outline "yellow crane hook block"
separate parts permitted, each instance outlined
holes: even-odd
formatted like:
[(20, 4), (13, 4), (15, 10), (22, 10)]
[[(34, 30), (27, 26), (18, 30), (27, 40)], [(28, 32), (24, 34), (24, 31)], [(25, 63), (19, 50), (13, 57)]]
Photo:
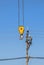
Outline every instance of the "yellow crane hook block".
[(19, 26), (18, 29), (20, 36), (20, 40), (24, 39), (23, 38), (24, 30), (24, 26)]
[(24, 34), (24, 26), (20, 26), (19, 25), (18, 30), (21, 36), (22, 35)]

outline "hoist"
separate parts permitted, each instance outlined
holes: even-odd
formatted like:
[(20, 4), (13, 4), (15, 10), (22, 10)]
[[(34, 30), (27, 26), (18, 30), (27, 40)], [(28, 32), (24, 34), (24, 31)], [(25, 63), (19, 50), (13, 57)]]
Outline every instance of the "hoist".
[(22, 21), (23, 25), (20, 25), (20, 0), (18, 0), (18, 31), (20, 35), (20, 39), (22, 40), (24, 36), (23, 37), (24, 31), (24, 0), (22, 0)]

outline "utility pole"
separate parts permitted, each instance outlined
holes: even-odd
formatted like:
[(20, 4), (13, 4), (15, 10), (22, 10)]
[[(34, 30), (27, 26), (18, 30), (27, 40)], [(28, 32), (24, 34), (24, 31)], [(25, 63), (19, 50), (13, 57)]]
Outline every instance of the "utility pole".
[(27, 30), (26, 35), (26, 65), (28, 65), (29, 60), (28, 51), (30, 47), (30, 46), (32, 43), (32, 38), (33, 37), (29, 36), (29, 30)]

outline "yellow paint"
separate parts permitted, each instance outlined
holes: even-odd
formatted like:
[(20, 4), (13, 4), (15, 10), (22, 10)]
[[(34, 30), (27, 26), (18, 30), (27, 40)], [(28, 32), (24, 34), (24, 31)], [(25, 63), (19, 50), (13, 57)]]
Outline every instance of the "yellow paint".
[(19, 25), (18, 30), (21, 36), (22, 35), (24, 34), (24, 26), (20, 26)]

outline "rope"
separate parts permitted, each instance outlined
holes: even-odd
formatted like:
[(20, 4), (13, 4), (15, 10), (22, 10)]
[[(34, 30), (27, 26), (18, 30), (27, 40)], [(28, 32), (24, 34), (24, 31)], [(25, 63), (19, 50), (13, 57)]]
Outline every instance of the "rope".
[(19, 0), (18, 1), (18, 27), (20, 23), (20, 4)]
[(23, 24), (24, 26), (24, 0), (22, 0), (22, 12)]
[[(20, 0), (18, 0), (18, 27), (20, 24)], [(24, 0), (22, 0), (22, 20), (24, 26)]]

